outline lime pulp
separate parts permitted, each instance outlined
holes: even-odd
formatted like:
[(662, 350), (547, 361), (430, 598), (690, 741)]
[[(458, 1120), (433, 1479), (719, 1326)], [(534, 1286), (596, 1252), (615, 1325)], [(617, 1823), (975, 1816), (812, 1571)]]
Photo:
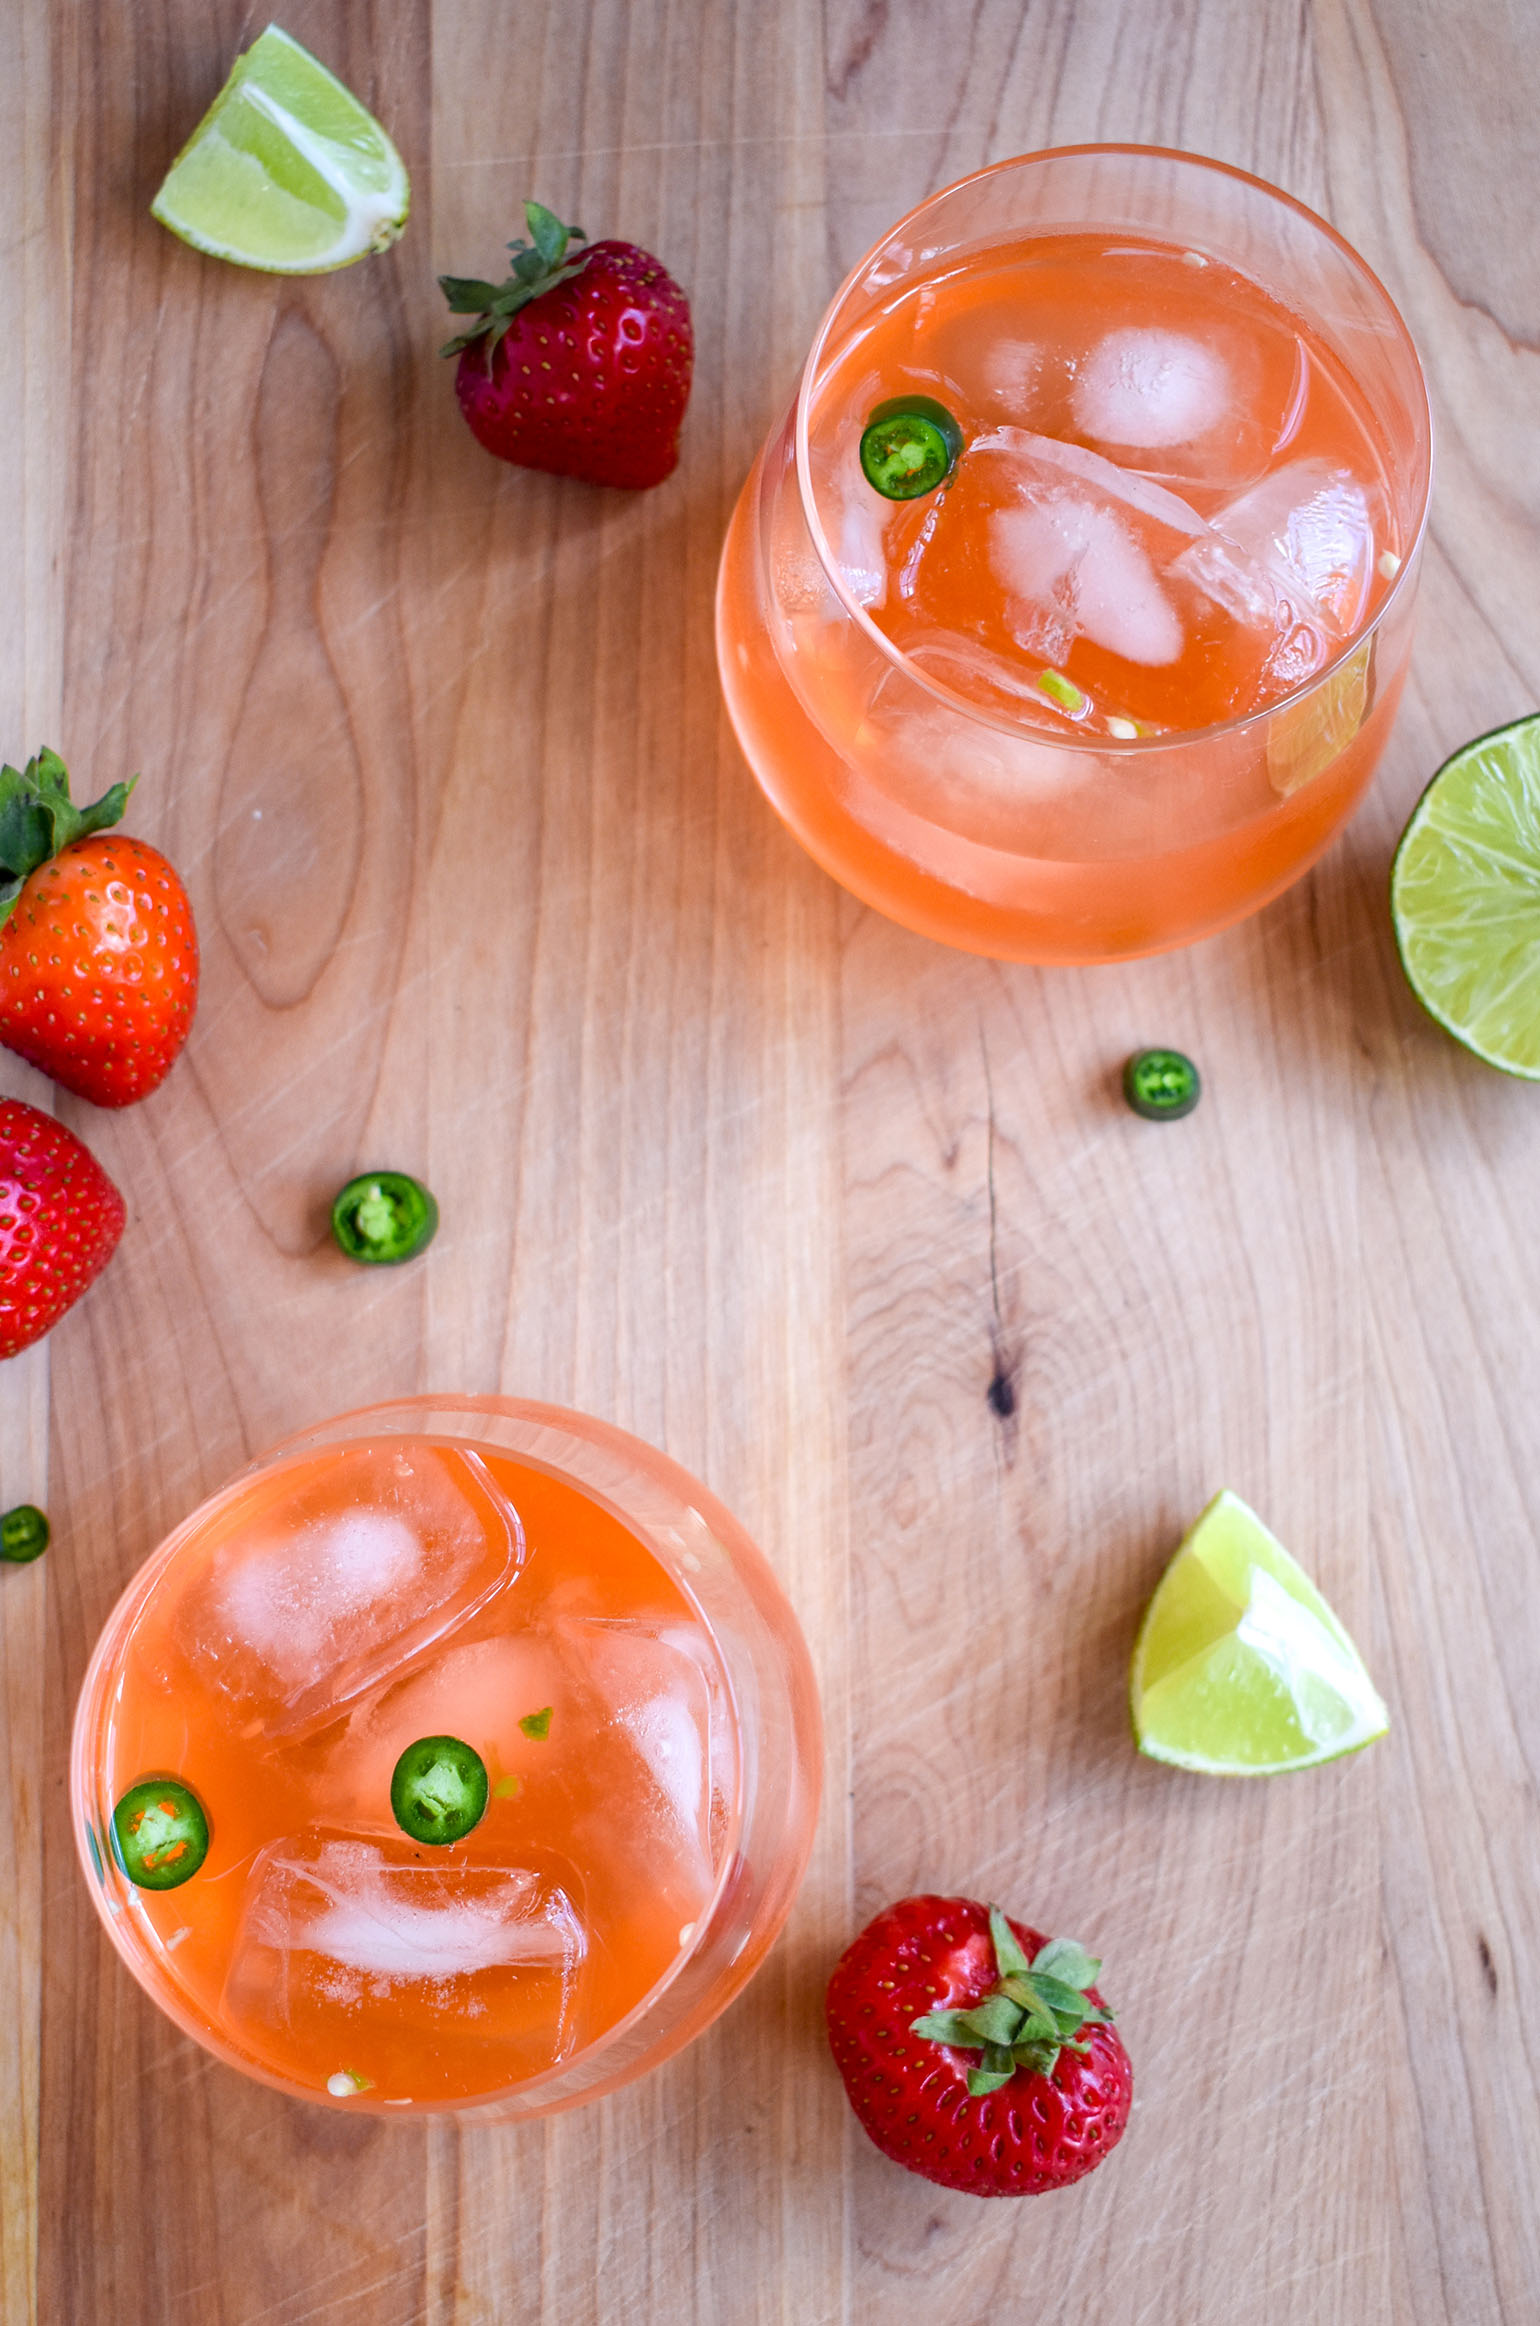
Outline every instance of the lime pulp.
[(1391, 876), (1391, 913), (1402, 965), (1414, 993), (1433, 1017), (1482, 1060), (1522, 1079), (1540, 1079), (1540, 715), (1532, 715), (1469, 743), (1447, 760), (1421, 796), (1398, 845)]
[(270, 25), (236, 62), (223, 88), (177, 157), (151, 206), (153, 215), (180, 238), (206, 253), (246, 266), (288, 274), (320, 273), (341, 267), (395, 242), (404, 228), (411, 198), (407, 173), (391, 141), (374, 117), (328, 69), (276, 25)]
[(1212, 1500), (1189, 1531), (1150, 1602), (1136, 1645), (1131, 1678), (1131, 1707), (1136, 1738), (1143, 1753), (1183, 1768), (1221, 1775), (1263, 1775), (1315, 1766), (1355, 1751), (1387, 1732), (1388, 1717), (1350, 1638), (1314, 1584), (1242, 1499), (1226, 1489)]

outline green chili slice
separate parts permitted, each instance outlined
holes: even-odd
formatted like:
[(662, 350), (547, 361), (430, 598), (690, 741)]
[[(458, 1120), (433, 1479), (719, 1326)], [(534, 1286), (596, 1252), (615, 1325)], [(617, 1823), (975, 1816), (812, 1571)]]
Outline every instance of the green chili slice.
[(438, 1207), (432, 1194), (419, 1181), (399, 1172), (384, 1171), (361, 1174), (348, 1182), (334, 1199), (331, 1215), (332, 1235), (343, 1254), (356, 1261), (372, 1264), (396, 1264), (413, 1258), (429, 1245), (439, 1225)]
[(471, 1746), (453, 1736), (433, 1736), (416, 1740), (399, 1757), (391, 1782), (391, 1806), (398, 1825), (414, 1840), (435, 1845), (449, 1844), (466, 1837), (480, 1821), (487, 1807), (490, 1783), (484, 1762)]
[(1150, 1048), (1130, 1056), (1123, 1070), (1123, 1092), (1130, 1107), (1147, 1120), (1166, 1121), (1183, 1118), (1197, 1106), (1201, 1095), (1201, 1079), (1196, 1065), (1181, 1052), (1167, 1048)]
[(132, 1786), (119, 1800), (113, 1812), (112, 1831), (115, 1853), (124, 1872), (137, 1887), (157, 1891), (173, 1889), (195, 1875), (204, 1862), (209, 1844), (209, 1827), (202, 1803), (186, 1784), (172, 1778), (148, 1778)]
[(961, 427), (944, 406), (926, 396), (890, 399), (873, 410), (860, 440), (859, 457), (864, 475), (877, 492), (891, 500), (912, 500), (934, 491), (948, 480), (964, 447)]
[(35, 1506), (24, 1504), (7, 1511), (0, 1519), (0, 1558), (14, 1563), (25, 1563), (36, 1559), (48, 1548), (51, 1530), (46, 1515)]

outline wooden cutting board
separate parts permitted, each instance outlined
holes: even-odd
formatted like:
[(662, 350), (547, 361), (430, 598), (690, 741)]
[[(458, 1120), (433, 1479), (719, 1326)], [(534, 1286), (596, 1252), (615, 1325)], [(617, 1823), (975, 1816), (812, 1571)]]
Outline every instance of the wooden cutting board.
[[(262, 18), (228, 0), (13, 0), (0, 23), (8, 328), (0, 339), (3, 752), (54, 742), (93, 788), (142, 768), (131, 821), (185, 869), (203, 936), (206, 985), (193, 1043), (163, 1090), (121, 1116), (56, 1102), (128, 1193), (131, 1226), (108, 1277), (0, 1389), (3, 1500), (47, 1499), (56, 1541), (42, 1567), (0, 1574), (8, 1812), (0, 1831), (0, 2255), (6, 2319), (62, 2326), (871, 2326), (1522, 2325), (1540, 2314), (1540, 2102), (1520, 1991), (1539, 1937), (1540, 1094), (1482, 1069), (1423, 1019), (1397, 973), (1384, 899), (1393, 836), (1445, 752), (1540, 694), (1540, 241), (1533, 228), (1540, 62), (1523, 9), (1415, 0), (286, 0), (284, 20), (386, 120), (413, 172), (413, 223), (397, 251), (327, 280), (288, 284), (199, 259), (146, 215), (164, 167)], [(1328, 213), (1389, 283), (1424, 351), (1441, 427), (1440, 477), (1413, 680), (1374, 797), (1316, 873), (1253, 923), (1179, 957), (1084, 973), (992, 966), (915, 940), (843, 898), (780, 832), (733, 747), (714, 685), (710, 596), (729, 505), (837, 279), (876, 233), (931, 188), (1013, 150), (1099, 137), (1188, 145), (1258, 171)], [(168, 1527), (257, 1448), (321, 1414), (429, 1384), (568, 1400), (636, 1429), (705, 1477), (768, 1549), (808, 1629), (830, 1723), (826, 1810), (807, 1888), (770, 1966), (707, 2038), (639, 2088), (542, 2128), (397, 2127), (293, 2105), (215, 2065), (155, 2014), (110, 1954), (76, 1875), (66, 1809), (67, 1720), (90, 1644), (120, 1586)], [(820, 2037), (820, 1987), (841, 1944), (879, 1903), (926, 1885), (990, 1896), (1097, 1944), (1138, 2071), (1137, 2112), (1117, 2159), (1072, 2195), (998, 2206), (930, 2189), (877, 2158), (850, 2121)], [(528, 193), (658, 251), (693, 296), (700, 364), (679, 474), (635, 499), (494, 466), (455, 416), (435, 270), (490, 271)], [(1309, 1778), (1233, 1789), (1140, 1764), (1127, 1741), (1122, 1687), (1137, 1616), (1184, 1523), (1222, 1482), (1251, 1498), (1329, 1592), (1393, 1706), (1391, 1741)], [(429, 1262), (378, 1281), (328, 1250), (324, 1205), (352, 1169), (383, 1160), (423, 1174), (446, 1220)], [(1149, 1040), (1191, 1049), (1209, 1088), (1190, 1123), (1151, 1131), (1114, 1096), (1120, 1059)], [(4, 1087), (50, 1103), (48, 1087), (8, 1059)]]

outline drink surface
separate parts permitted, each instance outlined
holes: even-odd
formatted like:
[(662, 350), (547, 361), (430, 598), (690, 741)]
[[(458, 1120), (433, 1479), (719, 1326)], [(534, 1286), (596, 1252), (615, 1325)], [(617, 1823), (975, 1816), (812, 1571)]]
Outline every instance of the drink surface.
[[(136, 1613), (111, 1674), (100, 1797), (105, 1810), (143, 1776), (176, 1776), (200, 1797), (212, 1832), (203, 1868), (175, 1890), (127, 1892), (142, 1950), (185, 2012), (254, 2068), (311, 2093), (442, 2105), (506, 2090), (570, 2058), (628, 2017), (672, 1967), (707, 1913), (735, 1827), (738, 1772), (733, 1706), (715, 1646), (697, 1611), (643, 1541), (575, 1485), (504, 1453), (451, 1440), (388, 1436), (292, 1457), (244, 1484), (181, 1543)], [(465, 1839), (445, 1845), (412, 1841), (391, 1813), (391, 1774), (407, 1745), (446, 1734), (473, 1746), (491, 1779), (486, 1813)]]
[[(814, 389), (809, 421), (810, 483), (827, 541), (850, 595), (922, 673), (998, 716), (1094, 741), (1191, 731), (1265, 709), (1324, 669), (1369, 621), (1401, 562), (1384, 462), (1367, 402), (1317, 332), (1252, 279), (1207, 255), (1136, 236), (1057, 232), (970, 253), (906, 282), (832, 350)], [(873, 408), (912, 394), (941, 401), (960, 424), (965, 448), (945, 486), (914, 501), (886, 501), (861, 475), (859, 437)]]

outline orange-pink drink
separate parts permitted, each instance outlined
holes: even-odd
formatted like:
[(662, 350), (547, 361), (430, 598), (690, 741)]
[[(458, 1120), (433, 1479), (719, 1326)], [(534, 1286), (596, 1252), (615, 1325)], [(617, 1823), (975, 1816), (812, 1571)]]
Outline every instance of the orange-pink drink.
[[(308, 2096), (367, 2104), (453, 2106), (539, 2082), (634, 2018), (681, 1966), (716, 1905), (740, 1837), (740, 1734), (732, 1686), (712, 1631), (689, 1592), (615, 1510), (550, 1470), (487, 1444), (436, 1436), (379, 1435), (291, 1454), (236, 1485), (189, 1526), (121, 1624), (81, 1711), (89, 1853), (101, 1864), (118, 1940), (174, 2015), (240, 2066)], [(187, 1787), (208, 1817), (208, 1854), (195, 1875), (166, 1890), (132, 1886), (111, 1808), (146, 1777)], [(485, 1770), (485, 1809), (462, 1839), (423, 1839), (396, 1814), (392, 1776), (418, 1739), (460, 1739)]]
[[(1416, 545), (1426, 494), (1427, 435), (1410, 447), (1333, 332), (1263, 278), (1269, 203), (1296, 239), (1316, 235), (1369, 313), (1376, 295), (1387, 316), (1377, 347), (1405, 360), (1408, 395), (1422, 395), (1410, 343), (1371, 276), (1319, 222), (1257, 183), (1180, 156), (1091, 150), (1011, 163), (935, 198), (858, 269), (828, 317), (791, 419), (749, 478), (725, 549), (718, 603), (719, 662), (739, 737), (772, 802), (830, 872), (898, 919), (964, 947), (1040, 959), (1089, 959), (1157, 949), (1218, 927), (1272, 894), (1319, 852), (1362, 791), (1387, 730), (1404, 672), (1406, 629), (1375, 637)], [(1225, 202), (1246, 205), (1246, 267), (1226, 258), (1220, 231), (1195, 244), (1124, 224), (981, 233), (983, 218), (1006, 215), (1013, 171), (1029, 193), (1057, 167), (1104, 187), (1127, 165), (1137, 190), (1118, 202), (1155, 211), (1159, 171), (1220, 185)], [(874, 416), (907, 402), (955, 421), (962, 448), (940, 485), (913, 498), (886, 498), (862, 468), (862, 438)], [(972, 204), (968, 228), (949, 241), (949, 206)]]

